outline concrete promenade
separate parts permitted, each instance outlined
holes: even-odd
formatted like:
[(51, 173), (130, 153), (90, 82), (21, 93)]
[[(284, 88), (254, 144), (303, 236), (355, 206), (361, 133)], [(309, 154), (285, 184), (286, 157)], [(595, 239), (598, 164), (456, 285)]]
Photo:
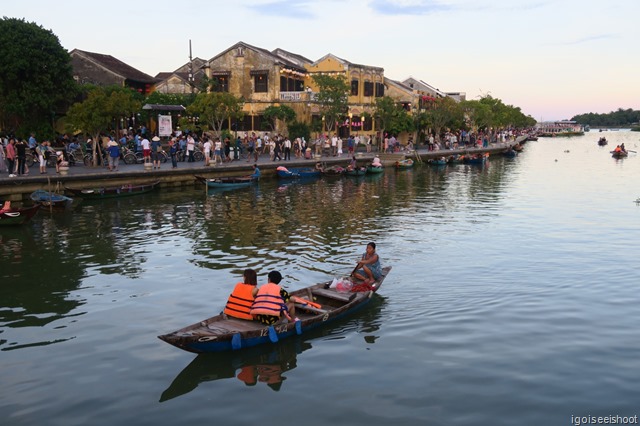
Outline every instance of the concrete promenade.
[[(214, 166), (204, 167), (204, 161), (194, 162), (178, 162), (178, 167), (174, 170), (170, 160), (166, 163), (162, 163), (159, 170), (145, 170), (143, 164), (126, 165), (121, 161), (117, 171), (109, 171), (105, 166), (89, 167), (82, 165), (70, 166), (66, 177), (56, 173), (55, 168), (48, 167), (46, 174), (40, 174), (37, 164), (31, 167), (27, 176), (8, 177), (8, 173), (0, 173), (0, 200), (20, 201), (26, 199), (30, 193), (38, 189), (42, 189), (60, 192), (65, 186), (84, 187), (114, 186), (125, 184), (161, 180), (161, 186), (174, 187), (193, 183), (195, 175), (203, 175), (208, 177), (250, 174), (254, 163), (243, 158)], [(426, 147), (421, 147), (413, 153), (402, 152), (391, 154), (379, 153), (382, 163), (388, 167), (404, 157), (415, 159), (416, 153), (423, 161), (447, 155), (481, 153), (498, 154), (517, 143), (522, 141), (527, 137), (521, 137), (503, 144), (493, 144), (486, 148), (478, 147), (473, 148), (445, 149), (429, 152)], [(350, 156), (344, 152), (341, 157), (326, 156), (310, 159), (292, 157), (289, 161), (271, 161), (268, 154), (261, 155), (257, 163), (264, 177), (275, 176), (277, 167), (283, 165), (287, 167), (314, 167), (318, 160), (329, 165), (342, 165), (346, 167), (350, 160)], [(356, 156), (358, 163), (364, 165), (370, 163), (377, 152), (366, 153), (362, 149), (357, 151)]]

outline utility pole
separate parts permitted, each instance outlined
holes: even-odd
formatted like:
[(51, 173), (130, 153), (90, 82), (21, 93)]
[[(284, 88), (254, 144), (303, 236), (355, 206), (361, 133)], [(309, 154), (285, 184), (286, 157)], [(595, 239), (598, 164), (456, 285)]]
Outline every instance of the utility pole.
[(189, 66), (188, 81), (191, 88), (191, 92), (193, 95), (194, 91), (194, 88), (195, 84), (193, 72), (193, 64), (192, 51), (191, 40), (189, 40)]

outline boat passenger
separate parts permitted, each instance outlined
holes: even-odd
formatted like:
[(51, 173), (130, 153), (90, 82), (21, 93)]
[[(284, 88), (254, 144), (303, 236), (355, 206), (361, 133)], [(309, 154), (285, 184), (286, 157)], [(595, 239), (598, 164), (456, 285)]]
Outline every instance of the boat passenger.
[(258, 168), (257, 164), (254, 164), (253, 167), (253, 174), (250, 175), (252, 178), (259, 179), (261, 175), (260, 169)]
[(283, 315), (290, 320), (295, 316), (295, 309), (294, 305), (290, 300), (290, 294), (279, 286), (282, 279), (281, 274), (277, 271), (271, 271), (268, 275), (268, 283), (263, 285), (259, 288), (250, 312), (257, 320), (266, 325), (271, 325), (277, 323)]
[(347, 168), (349, 170), (355, 170), (357, 167), (357, 161), (355, 156), (352, 156), (352, 158)]
[(374, 167), (382, 167), (382, 164), (380, 159), (376, 155), (372, 161), (371, 165)]
[(229, 316), (240, 319), (253, 320), (253, 317), (250, 312), (253, 303), (257, 293), (258, 293), (257, 282), (257, 275), (255, 270), (251, 269), (245, 269), (243, 276), (243, 282), (237, 283), (233, 291), (229, 297), (225, 307), (223, 313)]
[(379, 258), (376, 252), (376, 245), (374, 241), (367, 244), (366, 251), (359, 260), (353, 273), (353, 277), (364, 281), (365, 284), (371, 285), (382, 276), (382, 269)]

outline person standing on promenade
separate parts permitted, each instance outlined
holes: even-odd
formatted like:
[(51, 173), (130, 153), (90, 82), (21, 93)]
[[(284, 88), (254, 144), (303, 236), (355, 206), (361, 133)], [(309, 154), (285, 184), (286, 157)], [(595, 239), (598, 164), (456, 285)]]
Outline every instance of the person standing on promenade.
[(9, 177), (15, 177), (15, 163), (16, 157), (15, 142), (15, 138), (10, 138), (6, 148), (6, 155)]
[(188, 162), (192, 163), (194, 161), (195, 141), (192, 135), (190, 134), (189, 134), (186, 140), (186, 149), (188, 157)]
[(154, 136), (152, 139), (151, 148), (151, 152), (153, 164), (153, 169), (160, 169), (160, 153), (162, 149), (161, 140), (158, 136)]
[(215, 165), (221, 164), (223, 163), (222, 154), (222, 142), (220, 138), (216, 138), (214, 144), (214, 157)]
[(24, 175), (28, 175), (28, 168), (25, 172), (26, 160), (26, 152), (28, 148), (27, 143), (23, 140), (17, 140), (15, 146), (16, 150), (17, 166), (17, 170), (16, 172), (18, 176)]
[(177, 168), (177, 155), (179, 148), (178, 142), (177, 141), (175, 137), (174, 137), (170, 139), (169, 144), (169, 152), (171, 159), (172, 163), (172, 167), (173, 169)]
[(149, 140), (145, 137), (142, 137), (142, 139), (140, 142), (142, 150), (143, 156), (143, 161), (145, 164), (151, 161), (150, 155), (151, 153), (151, 149)]
[(288, 137), (284, 140), (283, 144), (284, 148), (284, 160), (286, 161), (292, 159), (290, 158), (291, 150), (291, 142), (289, 138)]
[(109, 154), (108, 163), (108, 169), (111, 171), (117, 171), (118, 169), (120, 153), (120, 147), (116, 141), (111, 138), (107, 146), (107, 150)]
[(205, 166), (209, 166), (210, 165), (211, 157), (212, 144), (211, 140), (208, 136), (203, 146), (204, 152), (205, 162)]

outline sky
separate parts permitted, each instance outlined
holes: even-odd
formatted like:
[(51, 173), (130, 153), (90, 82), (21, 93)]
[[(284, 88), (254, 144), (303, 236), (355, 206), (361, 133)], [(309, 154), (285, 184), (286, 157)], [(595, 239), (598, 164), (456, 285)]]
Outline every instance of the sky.
[(60, 2), (45, 0), (5, 1), (0, 8), (3, 17), (26, 19), (54, 32), (66, 50), (79, 49), (113, 56), (151, 76), (176, 69), (188, 62), (190, 39), (193, 56), (208, 60), (240, 41), (269, 50), (280, 48), (316, 61), (329, 53), (354, 63), (384, 68), (386, 77), (401, 81), (411, 76), (446, 92), (465, 92), (468, 100), (489, 95), (517, 108), (539, 121), (567, 119), (582, 113), (608, 113), (619, 108), (640, 110), (640, 0), (444, 0), (184, 0), (180, 1), (112, 0), (107, 2), (67, 0)]

